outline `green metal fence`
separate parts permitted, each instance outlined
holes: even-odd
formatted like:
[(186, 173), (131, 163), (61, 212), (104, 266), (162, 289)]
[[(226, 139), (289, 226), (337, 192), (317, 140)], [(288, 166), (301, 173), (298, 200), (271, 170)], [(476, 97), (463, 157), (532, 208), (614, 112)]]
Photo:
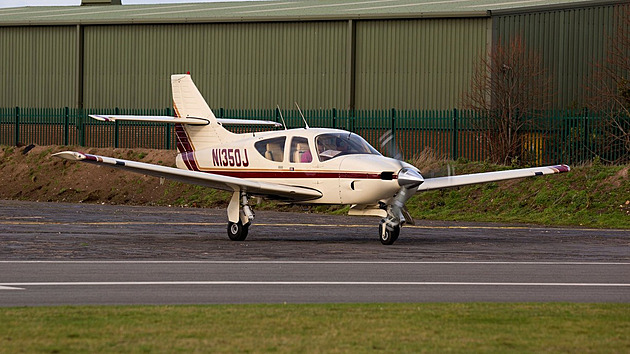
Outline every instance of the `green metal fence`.
[[(409, 159), (429, 148), (437, 156), (454, 159), (463, 158), (473, 161), (489, 159), (489, 148), (483, 131), (484, 117), (473, 112), (454, 110), (431, 111), (427, 110), (382, 110), (354, 111), (330, 109), (304, 111), (309, 127), (320, 127), (344, 129), (361, 135), (379, 150), (379, 137), (391, 130), (404, 157)], [(88, 117), (89, 114), (172, 115), (172, 109), (118, 109), (102, 110), (63, 108), (46, 109), (13, 107), (0, 109), (0, 144), (7, 145), (73, 145), (97, 147), (176, 149), (174, 126), (164, 123), (118, 122), (114, 123), (97, 121)], [(578, 163), (588, 161), (597, 156), (606, 161), (630, 160), (630, 151), (622, 145), (610, 140), (601, 124), (602, 120), (598, 115), (583, 111), (548, 111), (542, 113), (521, 133), (523, 156), (528, 156), (528, 164)], [(304, 123), (298, 111), (221, 109), (215, 111), (218, 117), (274, 120), (280, 122), (282, 115), (288, 128), (303, 127)], [(252, 127), (236, 126), (229, 129), (236, 132), (250, 132)], [(630, 130), (630, 118), (626, 127)]]

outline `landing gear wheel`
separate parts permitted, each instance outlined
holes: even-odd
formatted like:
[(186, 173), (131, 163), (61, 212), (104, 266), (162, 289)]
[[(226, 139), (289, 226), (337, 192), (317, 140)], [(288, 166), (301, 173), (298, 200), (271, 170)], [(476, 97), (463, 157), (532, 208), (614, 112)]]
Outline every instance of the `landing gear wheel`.
[(233, 241), (244, 241), (246, 238), (248, 233), (248, 229), (250, 225), (250, 223), (243, 225), (241, 221), (236, 222), (238, 223), (228, 222), (228, 228), (227, 226), (228, 234), (229, 238)]
[[(379, 236), (380, 240), (383, 245), (392, 245), (398, 238), (400, 231), (400, 226), (396, 226), (391, 230), (385, 226), (385, 222), (383, 220), (379, 225)], [(384, 226), (385, 227), (385, 231), (383, 233), (383, 231)]]

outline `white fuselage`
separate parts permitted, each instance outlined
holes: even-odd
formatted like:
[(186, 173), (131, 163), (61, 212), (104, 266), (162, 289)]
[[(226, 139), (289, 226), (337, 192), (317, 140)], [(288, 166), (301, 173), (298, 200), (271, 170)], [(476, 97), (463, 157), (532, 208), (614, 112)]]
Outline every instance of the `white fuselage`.
[[(237, 134), (235, 139), (229, 143), (177, 155), (177, 168), (201, 171), (259, 181), (309, 188), (320, 191), (323, 197), (307, 202), (321, 204), (373, 204), (380, 200), (387, 200), (397, 193), (400, 187), (397, 181), (397, 175), (401, 168), (411, 166), (400, 161), (382, 156), (357, 135), (343, 130), (316, 128)], [(341, 151), (344, 147), (326, 146), (333, 143), (335, 136), (359, 145), (365, 144), (372, 150), (364, 153), (357, 150)]]

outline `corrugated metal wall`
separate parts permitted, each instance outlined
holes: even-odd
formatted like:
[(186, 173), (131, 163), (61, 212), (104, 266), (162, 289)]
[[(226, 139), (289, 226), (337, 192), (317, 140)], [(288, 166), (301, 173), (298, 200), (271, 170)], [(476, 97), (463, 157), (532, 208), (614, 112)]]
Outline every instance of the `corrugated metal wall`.
[[(614, 15), (623, 5), (614, 5), (568, 10), (493, 16), (489, 18), (354, 20), (355, 51), (354, 72), (350, 72), (350, 28), (348, 21), (323, 21), (215, 24), (109, 25), (84, 27), (84, 80), (83, 105), (87, 108), (165, 108), (171, 105), (169, 74), (189, 71), (212, 108), (273, 109), (276, 104), (289, 109), (295, 100), (305, 109), (345, 108), (353, 100), (356, 109), (449, 109), (460, 106), (461, 95), (469, 86), (476, 59), (485, 53), (492, 38), (506, 40), (517, 34), (524, 38), (528, 46), (541, 53), (557, 84), (556, 108), (579, 106), (585, 80), (592, 71), (592, 63), (604, 59), (607, 37), (614, 32)], [(0, 73), (4, 88), (0, 92), (0, 107), (59, 107), (76, 105), (77, 45), (77, 30), (75, 26), (25, 27), (0, 27)], [(348, 80), (353, 77), (356, 85), (350, 86)], [(354, 87), (354, 100), (349, 96)]]
[(617, 5), (522, 14), (501, 16), (494, 17), (495, 31), (495, 40), (505, 42), (514, 36), (519, 36), (523, 38), (527, 47), (541, 55), (546, 66), (552, 76), (557, 94), (554, 98), (554, 108), (580, 108), (582, 103), (582, 95), (589, 76), (593, 73), (593, 63), (601, 62), (605, 57), (608, 38), (613, 35), (616, 27), (615, 14), (622, 7)]
[(273, 108), (277, 104), (288, 109), (296, 101), (304, 108), (343, 107), (346, 101), (346, 21), (333, 22), (263, 23), (172, 25), (92, 26), (85, 27), (85, 107), (121, 107), (130, 108), (153, 107), (169, 107), (171, 102), (170, 74), (190, 71), (196, 83), (211, 107), (242, 108)]
[(75, 104), (76, 53), (75, 49), (76, 41), (76, 30), (74, 26), (56, 26), (52, 27), (0, 27), (0, 81), (2, 85), (0, 92), (0, 106), (7, 107), (15, 106), (34, 107), (56, 107), (71, 106)]
[(462, 92), (468, 88), (476, 59), (485, 53), (488, 39), (490, 20), (486, 18), (470, 18), (468, 19), (433, 19), (411, 20), (369, 21), (357, 23), (356, 105), (358, 109), (380, 109), (387, 108), (410, 109), (447, 109), (459, 107)]

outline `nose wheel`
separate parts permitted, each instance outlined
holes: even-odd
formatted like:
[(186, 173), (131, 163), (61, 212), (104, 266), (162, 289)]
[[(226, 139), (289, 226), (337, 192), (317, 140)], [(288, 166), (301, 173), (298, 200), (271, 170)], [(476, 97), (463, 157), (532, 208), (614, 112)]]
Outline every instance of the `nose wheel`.
[(391, 245), (397, 240), (400, 233), (400, 225), (394, 225), (388, 224), (387, 219), (382, 219), (379, 225), (379, 230), (380, 240), (383, 245)]

